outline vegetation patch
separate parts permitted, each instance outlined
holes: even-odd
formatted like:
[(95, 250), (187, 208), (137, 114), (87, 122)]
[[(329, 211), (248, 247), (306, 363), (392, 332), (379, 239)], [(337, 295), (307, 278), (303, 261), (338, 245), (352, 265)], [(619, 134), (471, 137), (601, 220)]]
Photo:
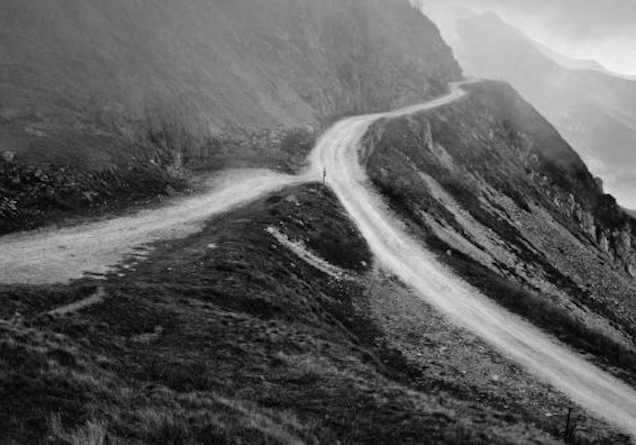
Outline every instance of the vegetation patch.
[[(47, 306), (45, 297), (56, 295), (51, 288), (11, 289), (16, 299), (22, 291), (33, 308), (21, 320), (0, 325), (2, 410), (0, 414), (0, 443), (101, 444), (313, 444), (334, 443), (359, 444), (430, 444), (554, 443), (546, 434), (522, 422), (520, 417), (502, 415), (495, 409), (462, 400), (449, 392), (426, 393), (411, 385), (419, 372), (406, 364), (399, 352), (386, 349), (382, 332), (369, 316), (364, 280), (373, 261), (363, 239), (357, 233), (331, 193), (317, 184), (287, 190), (246, 208), (215, 219), (200, 233), (183, 240), (160, 244), (147, 261), (114, 272), (100, 284), (108, 296), (101, 303), (62, 317), (38, 317), (40, 310), (51, 310), (58, 302), (67, 303), (68, 291), (84, 299), (91, 283), (56, 291), (59, 296)], [(340, 280), (306, 263), (267, 232), (272, 226), (292, 240), (302, 240), (312, 251), (357, 277), (356, 281)], [(321, 240), (326, 231), (340, 238), (341, 253), (335, 242), (321, 248)]]

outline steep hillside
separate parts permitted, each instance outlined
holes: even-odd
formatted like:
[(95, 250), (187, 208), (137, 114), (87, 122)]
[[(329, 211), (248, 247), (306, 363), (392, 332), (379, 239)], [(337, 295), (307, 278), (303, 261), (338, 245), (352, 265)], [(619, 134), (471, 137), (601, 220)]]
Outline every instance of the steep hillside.
[(3, 134), (2, 146), (21, 153), (35, 140), (61, 132), (99, 134), (100, 126), (126, 119), (158, 120), (163, 117), (179, 120), (181, 125), (208, 135), (208, 126), (217, 132), (228, 127), (270, 128), (279, 125), (314, 124), (340, 114), (390, 107), (439, 93), (449, 80), (459, 77), (459, 68), (434, 25), (403, 0), (387, 2), (361, 0), (313, 2), (306, 0), (280, 0), (268, 2), (204, 0), (139, 2), (9, 0), (1, 5), (0, 73), (3, 123), (17, 134)]
[[(71, 286), (0, 288), (5, 303), (0, 309), (0, 443), (11, 445), (33, 444), (60, 445), (96, 443), (135, 445), (177, 444), (268, 445), (376, 444), (545, 445), (560, 443), (569, 402), (563, 395), (535, 379), (470, 333), (458, 328), (391, 277), (373, 267), (369, 249), (332, 193), (319, 184), (311, 184), (282, 191), (251, 206), (212, 220), (202, 232), (183, 240), (159, 244), (147, 262), (127, 264), (101, 281), (82, 280)], [(573, 416), (584, 445), (628, 444), (630, 440), (578, 409)], [(67, 304), (97, 292), (101, 298), (92, 306), (69, 312)]]
[(440, 260), (496, 301), (580, 350), (593, 355), (608, 367), (623, 369), (618, 374), (633, 382), (636, 370), (636, 320), (635, 316), (636, 277), (635, 221), (621, 210), (611, 196), (605, 195), (581, 160), (552, 126), (508, 86), (492, 83), (471, 86), (468, 99), (438, 111), (376, 124), (366, 142), (373, 153), (367, 162), (372, 181), (418, 237), (439, 254)]
[(482, 77), (507, 81), (537, 108), (563, 135), (581, 155), (596, 175), (602, 178), (608, 190), (626, 207), (636, 207), (633, 191), (636, 184), (634, 172), (636, 161), (636, 81), (623, 78), (596, 70), (569, 69), (559, 64), (534, 42), (492, 14), (486, 14), (461, 21), (457, 27), (459, 39), (456, 46), (458, 58), (468, 73)]
[(443, 91), (448, 81), (461, 76), (460, 69), (432, 22), (414, 10), (407, 0), (381, 1), (354, 0), (340, 1), (281, 0), (262, 2), (248, 0), (128, 1), (9, 0), (0, 5), (0, 164), (7, 182), (0, 184), (0, 233), (36, 225), (56, 211), (101, 206), (114, 200), (122, 190), (134, 189), (143, 195), (144, 189), (135, 185), (140, 179), (159, 182), (149, 189), (154, 193), (164, 192), (170, 178), (183, 178), (183, 168), (258, 166), (288, 169), (297, 168), (317, 133), (339, 115), (381, 109), (426, 99)]

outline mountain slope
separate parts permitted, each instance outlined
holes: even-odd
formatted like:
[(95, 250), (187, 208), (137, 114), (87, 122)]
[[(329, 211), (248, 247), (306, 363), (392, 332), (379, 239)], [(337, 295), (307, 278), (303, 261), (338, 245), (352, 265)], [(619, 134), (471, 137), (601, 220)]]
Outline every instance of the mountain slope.
[(7, 0), (0, 5), (0, 187), (0, 233), (35, 227), (60, 215), (88, 208), (97, 209), (120, 202), (173, 191), (185, 177), (184, 168), (268, 167), (289, 170), (298, 168), (318, 132), (339, 115), (389, 108), (434, 96), (445, 90), (447, 82), (461, 77), (461, 70), (433, 24), (406, 1), (354, 0), (341, 1), (279, 0), (266, 2), (214, 0), (158, 1)]
[[(156, 243), (144, 262), (134, 258), (97, 280), (89, 276), (67, 286), (0, 286), (4, 304), (0, 309), (0, 392), (5, 402), (0, 408), (0, 441), (12, 444), (129, 443), (139, 445), (162, 443), (346, 444), (467, 444), (560, 443), (570, 400), (449, 319), (382, 269), (334, 195), (318, 183), (289, 189), (210, 221), (201, 232), (177, 241)], [(411, 232), (439, 255), (439, 260), (494, 300), (547, 331), (605, 369), (633, 384), (636, 366), (634, 304), (634, 224), (601, 189), (584, 164), (553, 127), (512, 90), (496, 83), (472, 86), (470, 97), (436, 111), (400, 117), (389, 113), (365, 135), (366, 166), (374, 184)], [(303, 99), (317, 125), (339, 113), (427, 96), (446, 88), (439, 80), (460, 75), (449, 49), (433, 37), (423, 50), (413, 46), (414, 62), (429, 78), (418, 87), (400, 53), (383, 53), (385, 47), (400, 48), (408, 12), (418, 24), (428, 24), (405, 3), (348, 2), (317, 4), (273, 1), (267, 7), (220, 0), (212, 4), (258, 51), (242, 46), (239, 73), (251, 74), (250, 67), (274, 82), (271, 68), (286, 52), (260, 52), (271, 43), (253, 36), (287, 39), (276, 23), (283, 16), (286, 28), (296, 24), (298, 4), (320, 19), (321, 36), (312, 55), (326, 53), (329, 74), (316, 89), (343, 86), (339, 97), (310, 95)], [(237, 75), (230, 80), (220, 73), (218, 85), (238, 86), (218, 122), (225, 126), (242, 113), (255, 125), (297, 124), (304, 118), (296, 103), (284, 103)], [(630, 439), (583, 410), (575, 410), (575, 431), (564, 439), (598, 445), (630, 443)], [(339, 26), (342, 10), (363, 21), (372, 7), (405, 20), (380, 31), (394, 37), (373, 52), (357, 52), (375, 39), (350, 23)], [(201, 135), (190, 129), (178, 129), (186, 145), (150, 128), (147, 150), (163, 148), (175, 168)], [(178, 125), (184, 115), (195, 126), (207, 119), (202, 107), (193, 113), (159, 114), (159, 124)], [(430, 269), (415, 262), (406, 270), (426, 289), (428, 279), (439, 285)], [(351, 43), (356, 53), (342, 60), (328, 55), (331, 43)], [(279, 73), (285, 76), (312, 58), (292, 52)], [(357, 160), (357, 142), (368, 127), (336, 146)], [(122, 116), (135, 110), (134, 98), (121, 96)], [(72, 121), (73, 104), (50, 112)], [(408, 254), (410, 248), (388, 236), (388, 244)], [(454, 298), (452, 285), (435, 296), (440, 300)], [(367, 179), (356, 170), (341, 177), (346, 181)], [(181, 39), (178, 53), (189, 54), (191, 46)], [(361, 199), (357, 204), (373, 207), (379, 201)], [(161, 17), (158, 9), (147, 9), (149, 18)], [(330, 165), (329, 176), (348, 165)], [(194, 109), (206, 101), (192, 94)], [(219, 70), (233, 68), (231, 56)], [(429, 50), (437, 59), (418, 58)], [(185, 17), (193, 2), (179, 8)], [(35, 170), (29, 181), (46, 176)], [(349, 121), (371, 123), (368, 116)], [(326, 97), (326, 109), (314, 106)], [(118, 123), (125, 134), (126, 119)]]
[[(124, 266), (101, 281), (84, 280), (67, 287), (0, 289), (8, 302), (0, 308), (0, 442), (8, 444), (85, 445), (87, 437), (128, 445), (178, 444), (261, 445), (383, 444), (554, 445), (568, 402), (562, 395), (537, 381), (468, 333), (453, 326), (391, 279), (373, 271), (368, 248), (332, 193), (317, 183), (287, 190), (209, 222), (203, 231), (186, 239), (157, 245), (148, 262)], [(64, 316), (43, 314), (91, 292), (97, 284), (107, 296), (96, 305)], [(614, 443), (627, 443), (601, 423), (581, 412), (581, 424)], [(298, 246), (340, 271), (341, 275), (327, 273), (298, 255)], [(407, 335), (409, 342), (391, 340), (386, 326), (393, 317), (406, 322), (390, 335)], [(402, 353), (395, 345), (421, 342), (416, 352)], [(507, 377), (498, 383), (489, 377), (496, 373)], [(19, 309), (20, 320), (12, 315)]]
[[(116, 443), (122, 436), (136, 444), (181, 442), (258, 443), (396, 443), (559, 443), (568, 400), (466, 330), (461, 329), (380, 269), (386, 259), (377, 257), (373, 268), (368, 247), (332, 194), (317, 184), (290, 189), (213, 221), (202, 232), (181, 241), (158, 243), (148, 262), (132, 260), (100, 281), (89, 279), (51, 289), (22, 287), (2, 289), (9, 303), (0, 311), (0, 344), (4, 374), (0, 388), (8, 402), (0, 416), (3, 439), (79, 442), (87, 435)], [(439, 163), (457, 165), (446, 177), (447, 188), (469, 187), (472, 194), (485, 193), (497, 204), (497, 192), (523, 190), (523, 178), (511, 181), (519, 171), (515, 132), (526, 134), (528, 145), (540, 147), (531, 155), (537, 173), (562, 180), (552, 187), (568, 187), (581, 199), (597, 187), (578, 158), (547, 123), (510, 90), (496, 86), (473, 87), (470, 98), (429, 114), (379, 121), (364, 143), (372, 154), (368, 165), (377, 183), (413, 230), (427, 229), (412, 215), (457, 210), (438, 188), (423, 206), (429, 192), (426, 172), (434, 171)], [(633, 365), (624, 326), (600, 332), (587, 326), (595, 313), (588, 314), (583, 323), (549, 323), (566, 319), (559, 307), (547, 306), (532, 322), (549, 315), (548, 328), (579, 327), (581, 331), (560, 334), (584, 334), (581, 345), (566, 335), (559, 336), (600, 361), (627, 370)], [(583, 411), (576, 411), (574, 438), (590, 444), (629, 443), (629, 439)], [(479, 272), (489, 296), (516, 297), (522, 305), (551, 295), (534, 296), (514, 286), (508, 275), (490, 283), (487, 269)], [(362, 173), (344, 164), (345, 175), (330, 165), (332, 180), (367, 184)], [(419, 268), (412, 273), (437, 293), (436, 273), (416, 262), (404, 266)], [(101, 297), (92, 306), (62, 315), (69, 302), (96, 293)], [(341, 141), (319, 156), (335, 150), (357, 163), (357, 144)], [(478, 214), (475, 196), (465, 196), (472, 212), (503, 236), (502, 227)], [(509, 236), (501, 243), (517, 253), (527, 246)], [(540, 194), (543, 188), (535, 184), (534, 204), (554, 211)], [(347, 122), (367, 128), (374, 116), (348, 118)], [(417, 251), (387, 236), (390, 244), (406, 254)], [(395, 199), (404, 187), (414, 187), (408, 199)], [(394, 193), (377, 180), (377, 168)], [(462, 226), (473, 233), (480, 229), (470, 222)], [(501, 254), (485, 245), (485, 256)], [(482, 184), (470, 181), (471, 175), (484, 177)], [(355, 197), (342, 199), (348, 211)], [(364, 196), (358, 206), (377, 202)], [(484, 174), (484, 164), (500, 176)], [(444, 295), (456, 288), (453, 284), (438, 293)], [(343, 193), (359, 193), (355, 186)], [(562, 280), (553, 284), (565, 291)], [(334, 130), (351, 128), (339, 123)], [(522, 258), (533, 267), (533, 258)], [(430, 236), (426, 241), (439, 248)]]
[(242, 0), (129, 2), (10, 0), (0, 5), (0, 61), (1, 112), (6, 126), (16, 122), (14, 140), (0, 142), (7, 149), (23, 151), (33, 139), (27, 129), (48, 134), (53, 131), (98, 130), (87, 126), (97, 126), (110, 120), (157, 118), (152, 114), (167, 113), (188, 126), (199, 124), (203, 127), (189, 129), (206, 132), (209, 126), (218, 131), (227, 127), (273, 127), (280, 124), (314, 124), (335, 115), (379, 108), (386, 108), (438, 94), (449, 80), (458, 78), (460, 71), (434, 25), (403, 0), (389, 2), (350, 0), (344, 3), (333, 0), (319, 3), (302, 0), (278, 0), (265, 3)]
[(636, 205), (632, 191), (636, 185), (636, 178), (633, 173), (636, 162), (635, 148), (636, 140), (636, 82), (597, 71), (569, 69), (557, 63), (532, 41), (493, 14), (487, 14), (460, 21), (458, 27), (457, 55), (467, 72), (477, 76), (508, 81), (543, 114), (547, 117), (582, 156), (597, 176), (602, 178), (610, 192), (616, 196), (622, 204), (628, 207)]
[(625, 368), (624, 378), (632, 381), (636, 367), (636, 320), (634, 316), (636, 241), (632, 235), (636, 223), (618, 207), (611, 197), (604, 195), (582, 161), (551, 125), (509, 87), (496, 84), (472, 85), (470, 98), (439, 111), (377, 123), (367, 141), (370, 158), (367, 165), (372, 180), (398, 214), (409, 223), (410, 229), (439, 254), (439, 260), (447, 264), (457, 273), (499, 303), (581, 350), (595, 355), (608, 366)]

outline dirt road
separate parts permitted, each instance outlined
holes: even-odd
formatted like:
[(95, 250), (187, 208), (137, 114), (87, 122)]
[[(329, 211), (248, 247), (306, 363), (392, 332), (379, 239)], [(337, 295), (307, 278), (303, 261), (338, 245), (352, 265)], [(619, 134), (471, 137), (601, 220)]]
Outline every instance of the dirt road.
[(312, 170), (314, 174), (325, 169), (329, 172), (328, 184), (333, 189), (367, 241), (378, 262), (408, 285), (422, 298), (448, 316), (457, 324), (470, 330), (536, 376), (558, 389), (585, 408), (636, 437), (636, 391), (582, 359), (567, 348), (529, 323), (501, 308), (480, 294), (480, 292), (457, 278), (403, 230), (403, 224), (392, 215), (370, 185), (367, 175), (360, 163), (361, 139), (375, 120), (412, 113), (416, 111), (436, 108), (460, 99), (465, 95), (459, 85), (453, 85), (452, 94), (421, 106), (388, 113), (346, 119), (337, 124), (323, 136), (312, 155)]
[(277, 174), (267, 170), (237, 170), (225, 172), (207, 184), (208, 191), (204, 194), (175, 202), (157, 209), (147, 210), (132, 215), (64, 229), (21, 234), (0, 238), (0, 284), (40, 284), (61, 283), (80, 278), (86, 273), (104, 273), (128, 255), (141, 254), (139, 249), (154, 241), (184, 237), (200, 230), (205, 221), (212, 216), (223, 213), (287, 186), (301, 182), (302, 178)]
[(287, 186), (321, 178), (324, 169), (328, 170), (327, 183), (333, 189), (369, 244), (379, 264), (399, 277), (420, 296), (459, 325), (469, 329), (539, 378), (551, 384), (585, 408), (636, 437), (636, 391), (582, 359), (556, 340), (540, 331), (527, 322), (499, 307), (457, 278), (405, 232), (402, 223), (393, 216), (371, 186), (360, 161), (361, 138), (376, 119), (403, 115), (448, 104), (466, 95), (459, 85), (453, 85), (449, 95), (423, 105), (392, 112), (345, 119), (334, 126), (322, 137), (311, 156), (311, 165), (307, 173), (299, 177), (282, 176), (266, 171), (230, 172), (212, 186), (208, 194), (186, 200), (165, 208), (143, 212), (137, 215), (59, 231), (20, 235), (1, 239), (0, 283), (35, 283), (58, 282), (81, 277), (85, 271), (97, 272), (106, 270), (125, 255), (134, 252), (134, 247), (156, 240), (181, 236), (197, 231), (205, 219)]

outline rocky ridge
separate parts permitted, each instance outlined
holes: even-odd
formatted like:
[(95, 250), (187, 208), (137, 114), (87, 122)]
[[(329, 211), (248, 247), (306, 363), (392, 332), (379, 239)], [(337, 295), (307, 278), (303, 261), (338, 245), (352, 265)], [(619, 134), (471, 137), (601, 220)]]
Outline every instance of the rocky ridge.
[[(586, 351), (602, 355), (616, 346), (613, 363), (633, 361), (636, 329), (635, 301), (633, 221), (600, 186), (581, 160), (552, 126), (509, 87), (502, 84), (487, 83), (470, 87), (471, 95), (461, 102), (430, 113), (377, 123), (366, 139), (370, 154), (367, 167), (374, 184), (417, 235), (460, 275), (500, 303)], [(592, 332), (602, 333), (614, 347), (592, 347)]]

